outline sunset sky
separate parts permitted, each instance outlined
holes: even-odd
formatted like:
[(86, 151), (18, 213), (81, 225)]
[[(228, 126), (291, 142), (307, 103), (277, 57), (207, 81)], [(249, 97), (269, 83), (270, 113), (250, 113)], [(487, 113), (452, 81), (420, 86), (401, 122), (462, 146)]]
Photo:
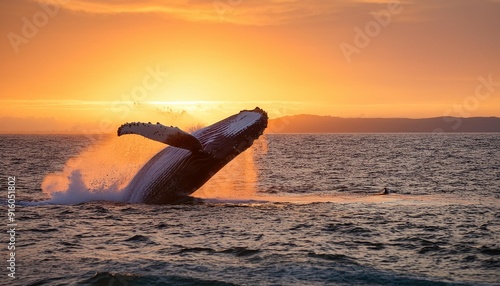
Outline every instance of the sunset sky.
[(49, 1), (1, 0), (0, 5), (0, 132), (114, 132), (117, 125), (131, 121), (159, 121), (167, 125), (207, 124), (243, 109), (252, 109), (257, 105), (267, 110), (271, 118), (297, 114), (312, 114), (348, 117), (401, 117), (418, 118), (444, 116), (500, 116), (500, 0), (428, 0), (400, 1), (364, 0), (215, 0), (134, 1), (126, 0), (73, 0)]

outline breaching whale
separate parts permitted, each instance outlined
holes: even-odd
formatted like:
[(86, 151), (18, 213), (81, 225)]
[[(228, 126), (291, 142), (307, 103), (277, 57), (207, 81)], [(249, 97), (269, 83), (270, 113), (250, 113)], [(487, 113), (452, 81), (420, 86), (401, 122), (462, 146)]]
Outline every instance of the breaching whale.
[(118, 136), (129, 134), (135, 134), (170, 145), (162, 150), (150, 159), (138, 172), (124, 190), (124, 200), (132, 203), (165, 204), (181, 201), (193, 193), (205, 183), (224, 166), (239, 154), (249, 148), (253, 143), (263, 132), (267, 126), (268, 117), (265, 111), (257, 107), (252, 110), (243, 110), (238, 113), (209, 126), (198, 130), (190, 134), (175, 127), (168, 127), (161, 124), (141, 123), (127, 123), (118, 128)]

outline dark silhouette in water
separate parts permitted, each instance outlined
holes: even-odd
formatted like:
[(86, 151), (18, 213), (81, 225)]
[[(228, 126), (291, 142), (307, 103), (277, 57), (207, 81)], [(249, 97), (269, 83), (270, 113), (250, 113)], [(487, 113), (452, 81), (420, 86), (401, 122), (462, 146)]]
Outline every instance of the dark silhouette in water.
[(263, 132), (267, 125), (268, 117), (265, 111), (257, 107), (253, 110), (245, 110), (209, 126), (189, 134), (175, 127), (168, 127), (160, 124), (142, 123), (128, 123), (121, 126), (118, 130), (118, 136), (126, 134), (137, 134), (170, 145), (151, 158), (138, 172), (124, 191), (125, 200), (129, 202), (157, 204), (175, 203), (185, 199), (199, 188), (236, 156), (250, 147), (253, 143)]
[(387, 187), (383, 187), (385, 188), (378, 194), (381, 195), (387, 195), (391, 193), (391, 192)]

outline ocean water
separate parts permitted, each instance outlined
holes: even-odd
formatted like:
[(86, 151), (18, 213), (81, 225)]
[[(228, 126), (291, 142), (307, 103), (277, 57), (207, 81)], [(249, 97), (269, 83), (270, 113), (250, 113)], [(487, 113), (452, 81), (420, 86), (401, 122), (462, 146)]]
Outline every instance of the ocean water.
[[(8, 277), (8, 234), (2, 235), (2, 284), (9, 285), (500, 285), (500, 134), (338, 134), (308, 135), (266, 135), (227, 166), (195, 195), (201, 199), (186, 204), (157, 206), (120, 203), (119, 191), (143, 161), (163, 146), (150, 145), (145, 141), (129, 142), (106, 138), (96, 140), (83, 136), (41, 135), (0, 135), (1, 163), (0, 167), (4, 224), (7, 232), (7, 177), (16, 176), (16, 280)], [(385, 187), (392, 192), (387, 195), (377, 195)]]

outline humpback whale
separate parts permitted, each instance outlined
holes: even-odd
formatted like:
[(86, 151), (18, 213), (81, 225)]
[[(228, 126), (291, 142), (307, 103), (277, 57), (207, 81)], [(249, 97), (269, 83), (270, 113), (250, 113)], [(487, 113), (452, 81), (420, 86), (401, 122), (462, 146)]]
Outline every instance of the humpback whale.
[(263, 132), (267, 126), (268, 118), (267, 113), (258, 107), (252, 110), (243, 110), (238, 113), (204, 128), (198, 130), (190, 134), (176, 127), (170, 127), (157, 123), (126, 123), (118, 128), (118, 136), (129, 134), (137, 134), (169, 145), (151, 158), (138, 172), (124, 190), (124, 200), (133, 203), (160, 204), (176, 203), (187, 198), (204, 184), (224, 166), (239, 154), (249, 148), (253, 143)]

